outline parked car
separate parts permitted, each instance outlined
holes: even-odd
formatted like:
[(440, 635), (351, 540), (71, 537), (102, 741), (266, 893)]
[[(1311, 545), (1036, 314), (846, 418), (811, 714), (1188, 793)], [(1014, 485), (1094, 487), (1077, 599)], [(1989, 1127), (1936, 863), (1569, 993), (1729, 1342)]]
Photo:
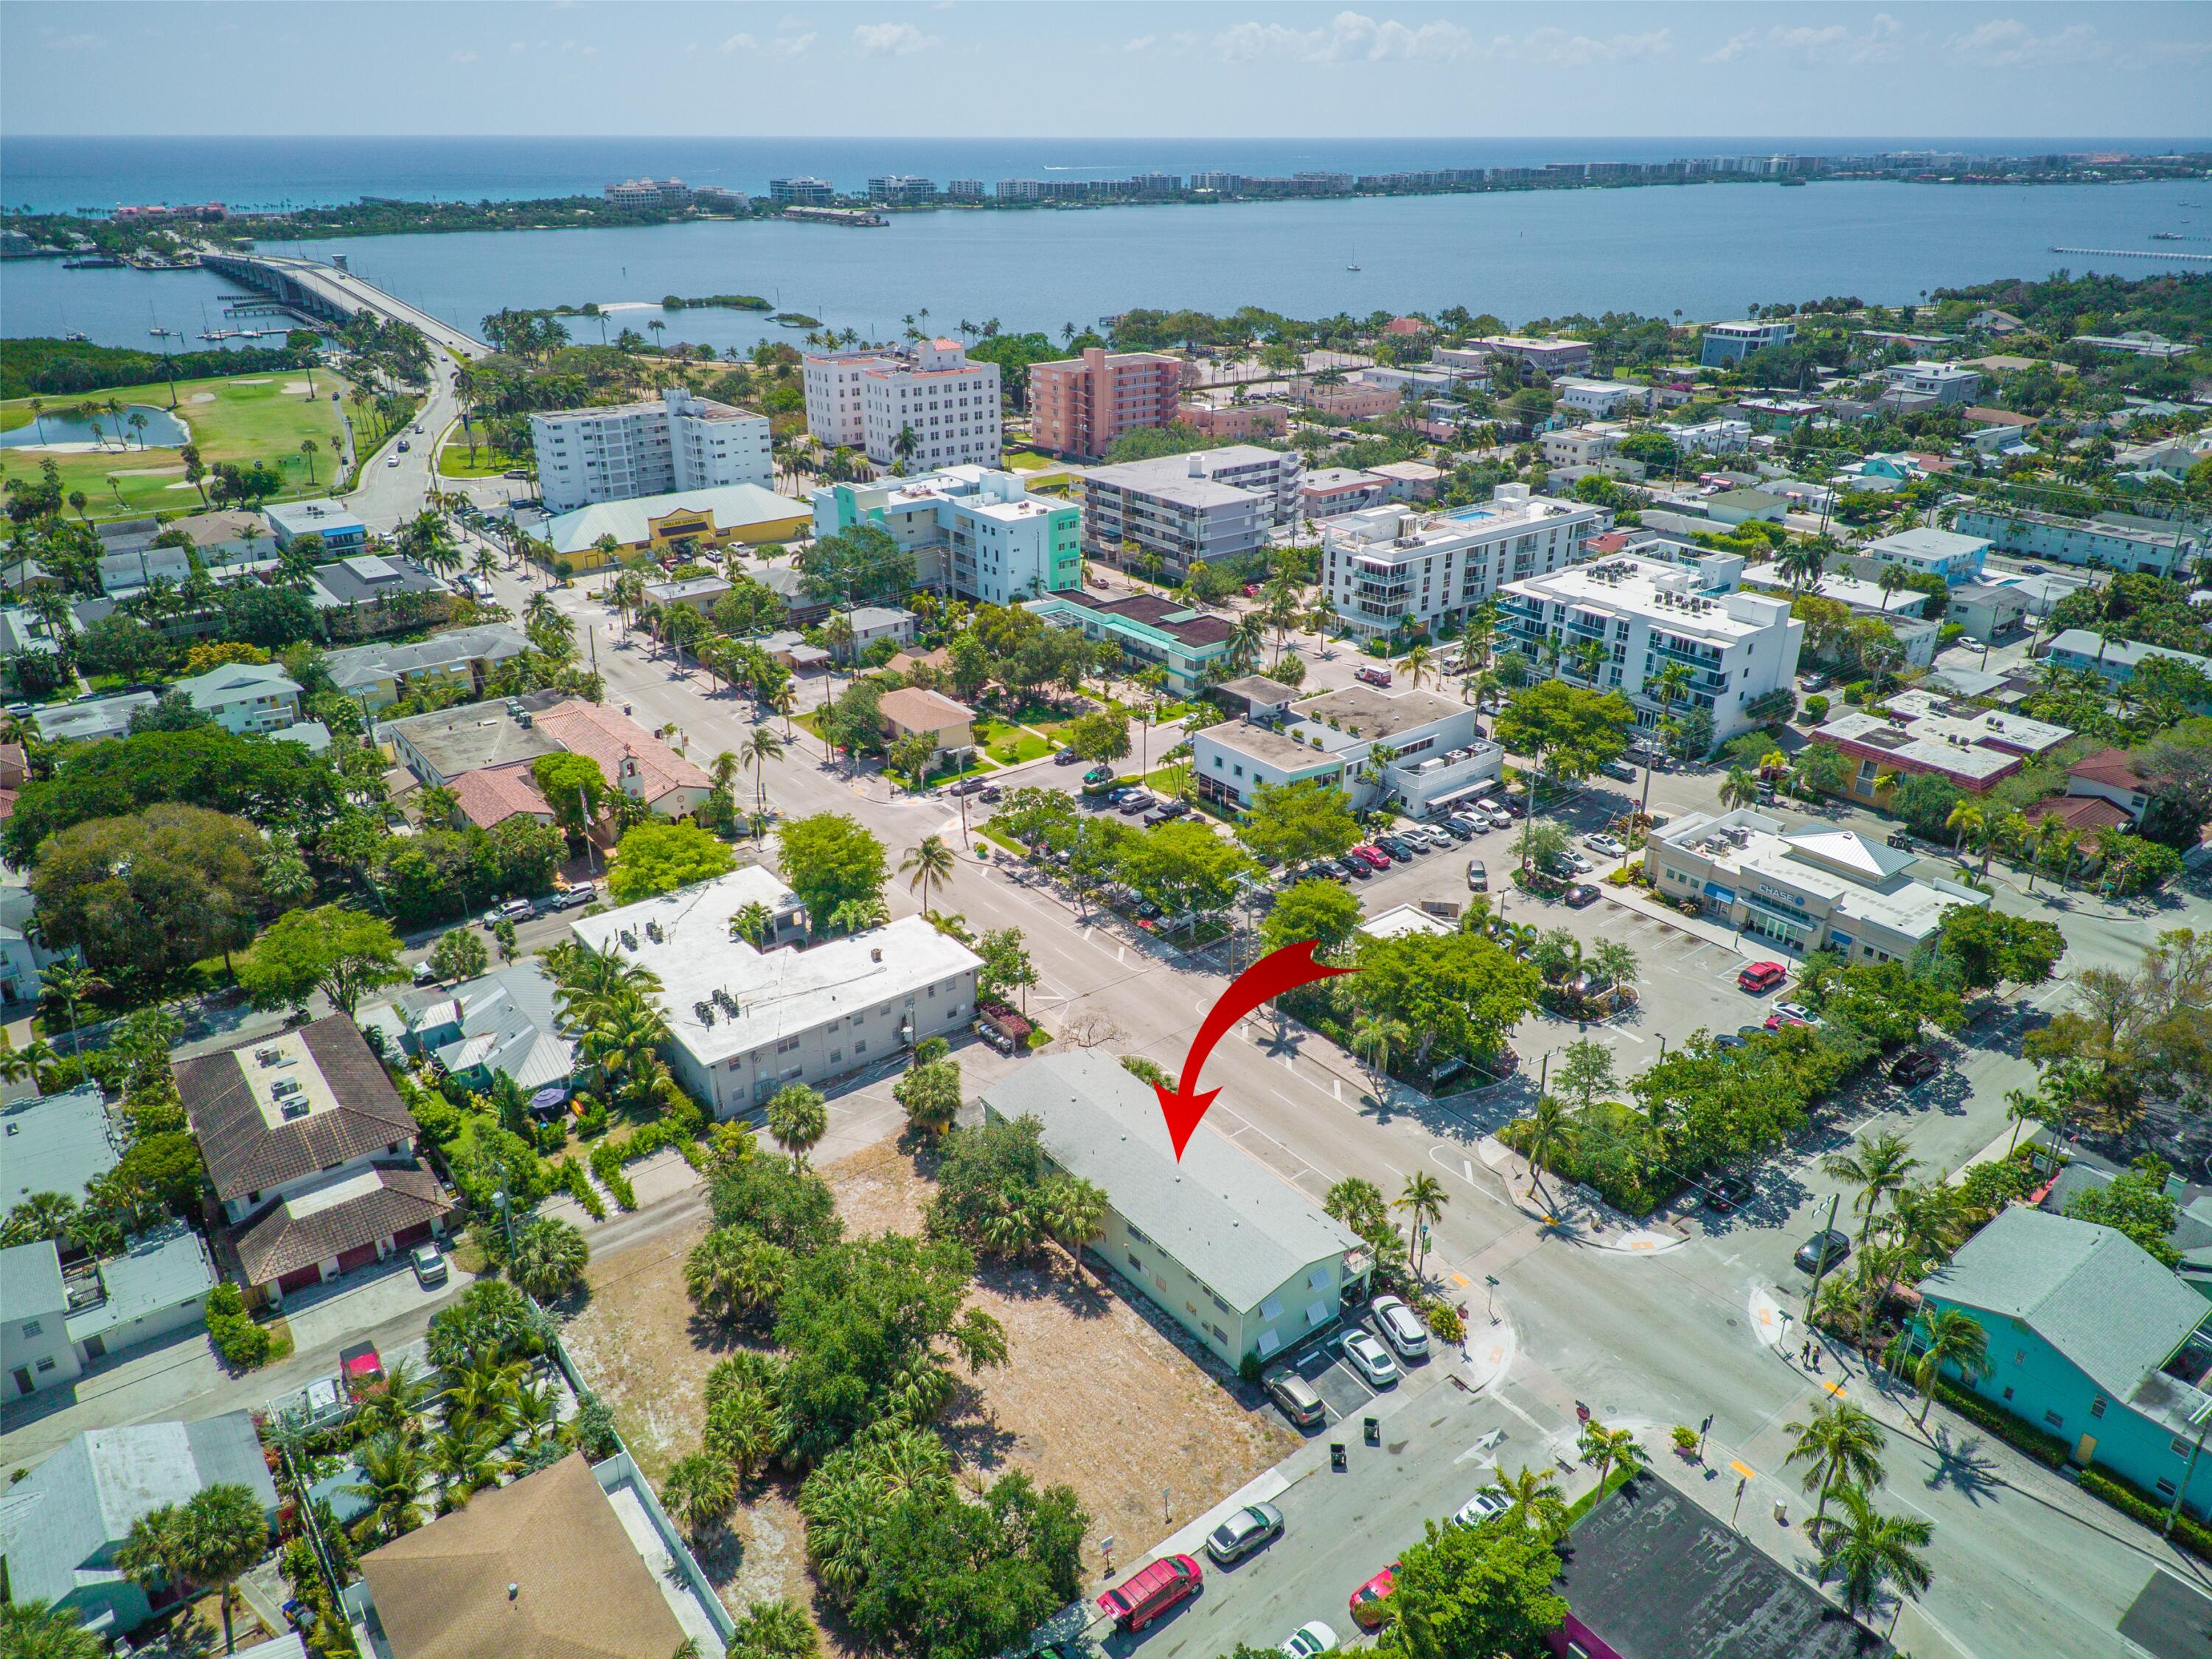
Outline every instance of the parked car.
[(1784, 964), (1773, 961), (1762, 961), (1749, 964), (1740, 971), (1736, 980), (1741, 990), (1755, 994), (1764, 994), (1779, 987), (1788, 978), (1788, 970)]
[(1470, 839), (1476, 831), (1462, 817), (1455, 816), (1440, 821), (1437, 827), (1445, 834), (1456, 841), (1463, 842)]
[(1509, 818), (1517, 819), (1525, 817), (1527, 811), (1526, 804), (1519, 797), (1505, 796), (1493, 805), (1492, 811), (1502, 810)]
[(1383, 1622), (1385, 1614), (1381, 1604), (1390, 1594), (1394, 1586), (1395, 1561), (1355, 1589), (1349, 1600), (1349, 1609), (1354, 1622), (1364, 1630), (1374, 1630)]
[(1372, 878), (1373, 867), (1365, 859), (1357, 856), (1356, 849), (1341, 856), (1336, 862), (1340, 870), (1363, 881)]
[(489, 929), (502, 920), (515, 922), (529, 919), (533, 913), (533, 901), (525, 898), (515, 898), (505, 902), (487, 911), (482, 919), (483, 926)]
[(1391, 1347), (1402, 1358), (1410, 1358), (1425, 1356), (1429, 1350), (1429, 1334), (1412, 1309), (1401, 1297), (1387, 1294), (1375, 1297), (1370, 1306), (1376, 1326)]
[(1259, 1550), (1283, 1534), (1285, 1523), (1281, 1510), (1271, 1504), (1255, 1503), (1237, 1510), (1209, 1534), (1205, 1543), (1206, 1553), (1218, 1564), (1228, 1565)]
[(1732, 1033), (1722, 1033), (1715, 1036), (1712, 1039), (1715, 1048), (1723, 1050), (1740, 1049), (1747, 1046), (1747, 1039), (1739, 1035)]
[(1602, 763), (1601, 769), (1604, 775), (1621, 781), (1632, 782), (1638, 778), (1637, 766), (1625, 759), (1617, 757)]
[(1102, 764), (1094, 768), (1085, 775), (1081, 785), (1081, 793), (1086, 796), (1110, 796), (1115, 775), (1110, 766)]
[(1387, 687), (1392, 684), (1392, 673), (1389, 668), (1369, 665), (1362, 665), (1355, 670), (1355, 678), (1364, 683), (1380, 687)]
[(447, 1282), (448, 1273), (447, 1262), (435, 1244), (426, 1243), (415, 1248), (411, 1254), (411, 1266), (419, 1284), (425, 1289), (442, 1285)]
[(981, 793), (987, 786), (980, 778), (967, 778), (959, 780), (947, 787), (945, 793), (951, 797), (958, 798)]
[(1162, 819), (1173, 819), (1186, 815), (1190, 810), (1188, 804), (1182, 799), (1170, 799), (1160, 802), (1155, 811)]
[(1561, 854), (1561, 861), (1577, 873), (1586, 874), (1593, 872), (1594, 866), (1589, 860), (1570, 848)]
[(1064, 766), (1080, 763), (1084, 757), (1071, 748), (1062, 748), (1054, 755), (1054, 765)]
[(1746, 1182), (1736, 1176), (1723, 1175), (1707, 1182), (1705, 1200), (1707, 1206), (1717, 1213), (1732, 1213), (1754, 1195), (1754, 1189)]
[(1403, 839), (1395, 835), (1386, 834), (1376, 836), (1373, 844), (1395, 860), (1401, 862), (1411, 862), (1415, 854), (1412, 846)]
[(1395, 1384), (1400, 1375), (1396, 1363), (1381, 1340), (1362, 1328), (1345, 1333), (1339, 1345), (1347, 1362), (1370, 1384), (1379, 1389)]
[(1483, 1488), (1452, 1515), (1451, 1523), (1462, 1528), (1474, 1527), (1506, 1512), (1511, 1508), (1511, 1500), (1502, 1488), (1494, 1486)]
[(1585, 837), (1584, 846), (1607, 858), (1620, 858), (1625, 856), (1628, 849), (1623, 842), (1609, 834), (1599, 833)]
[(1587, 884), (1577, 884), (1570, 888), (1564, 896), (1565, 902), (1571, 908), (1584, 908), (1595, 902), (1601, 896), (1598, 889)]
[(1279, 1651), (1292, 1659), (1314, 1659), (1315, 1656), (1337, 1652), (1340, 1642), (1333, 1628), (1321, 1621), (1314, 1620), (1303, 1625), (1281, 1644)]
[(1796, 1265), (1802, 1271), (1810, 1273), (1820, 1272), (1824, 1267), (1839, 1264), (1850, 1255), (1852, 1247), (1848, 1235), (1837, 1229), (1822, 1229), (1810, 1237), (1800, 1246), (1794, 1257)]
[(1912, 1049), (1899, 1055), (1890, 1064), (1889, 1080), (1899, 1087), (1912, 1088), (1938, 1075), (1943, 1065), (1936, 1054), (1926, 1049)]
[(597, 889), (592, 884), (576, 884), (538, 901), (540, 911), (549, 913), (581, 908), (593, 902), (597, 896)]
[(1765, 1023), (1766, 1030), (1778, 1030), (1785, 1025), (1818, 1027), (1823, 1023), (1818, 1015), (1802, 1005), (1794, 1003), (1783, 1003), (1777, 1006), (1769, 1014)]
[(1489, 891), (1486, 862), (1480, 859), (1470, 859), (1467, 867), (1467, 880), (1470, 890), (1479, 892)]
[(1192, 1556), (1179, 1553), (1154, 1560), (1121, 1585), (1098, 1596), (1097, 1606), (1123, 1632), (1138, 1631), (1200, 1590), (1203, 1582), (1202, 1568)]
[(1918, 842), (1908, 833), (1901, 830), (1890, 833), (1886, 838), (1886, 844), (1891, 848), (1916, 853), (1919, 848)]
[(1371, 871), (1384, 871), (1390, 866), (1391, 860), (1380, 848), (1370, 843), (1360, 843), (1351, 848), (1351, 855), (1364, 862)]
[(1285, 1370), (1267, 1381), (1268, 1393), (1287, 1419), (1295, 1426), (1308, 1427), (1325, 1422), (1327, 1414), (1326, 1402), (1308, 1381), (1295, 1371)]
[(438, 983), (438, 974), (433, 963), (428, 958), (416, 963), (412, 970), (411, 980), (414, 986), (421, 988)]
[(1802, 675), (1800, 684), (1807, 693), (1816, 693), (1825, 690), (1830, 682), (1826, 675), (1819, 672)]
[(994, 784), (988, 784), (980, 791), (980, 799), (986, 804), (994, 804), (1001, 799), (1003, 793), (1001, 787)]
[(1449, 849), (1453, 839), (1443, 826), (1436, 824), (1415, 825), (1415, 832), (1425, 838), (1431, 848), (1440, 850)]
[(1124, 816), (1134, 816), (1145, 811), (1156, 804), (1154, 797), (1146, 789), (1133, 788), (1126, 793), (1115, 806), (1116, 811)]

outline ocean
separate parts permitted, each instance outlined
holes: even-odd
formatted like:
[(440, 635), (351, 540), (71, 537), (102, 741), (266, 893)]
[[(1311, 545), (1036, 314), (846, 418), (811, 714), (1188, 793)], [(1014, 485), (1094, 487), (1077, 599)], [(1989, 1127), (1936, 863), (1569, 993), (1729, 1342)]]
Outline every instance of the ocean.
[[(2153, 251), (2157, 230), (2201, 235), (2212, 229), (2212, 185), (1954, 186), (1819, 181), (1800, 189), (1755, 184), (1056, 210), (902, 213), (877, 230), (757, 220), (604, 230), (349, 238), (269, 245), (325, 259), (342, 253), (362, 276), (466, 330), (501, 307), (619, 306), (606, 325), (720, 349), (794, 337), (755, 313), (659, 310), (661, 295), (750, 292), (874, 340), (897, 337), (908, 313), (947, 333), (963, 320), (1058, 333), (1136, 306), (1225, 311), (1250, 303), (1302, 318), (1464, 307), (1512, 323), (1615, 310), (1702, 319), (1741, 316), (1750, 304), (1850, 295), (1887, 304), (1911, 302), (1935, 288), (2094, 268), (2138, 276), (2197, 265), (2056, 253), (2053, 246)], [(97, 199), (348, 199), (362, 193), (539, 196), (646, 171), (757, 188), (766, 167), (812, 170), (848, 183), (855, 169), (906, 167), (943, 179), (1078, 166), (1106, 173), (1219, 165), (1250, 171), (1526, 163), (1540, 160), (1741, 153), (1743, 143), (1607, 141), (1504, 147), (1492, 141), (1299, 145), (1291, 142), (1028, 145), (889, 141), (301, 141), (289, 170), (265, 141), (185, 141), (164, 161), (142, 141), (68, 141), (84, 153), (64, 164), (45, 141), (11, 140), (5, 153), (5, 199), (36, 202), (75, 187)], [(64, 271), (44, 259), (0, 265), (0, 331), (13, 337), (82, 331), (99, 343), (144, 345), (157, 325), (196, 337), (220, 326), (229, 285), (206, 272)], [(574, 338), (597, 339), (598, 322), (571, 319)], [(2026, 152), (2033, 141), (1990, 141), (1990, 152)], [(1858, 141), (1851, 150), (1905, 147), (1902, 142)]]

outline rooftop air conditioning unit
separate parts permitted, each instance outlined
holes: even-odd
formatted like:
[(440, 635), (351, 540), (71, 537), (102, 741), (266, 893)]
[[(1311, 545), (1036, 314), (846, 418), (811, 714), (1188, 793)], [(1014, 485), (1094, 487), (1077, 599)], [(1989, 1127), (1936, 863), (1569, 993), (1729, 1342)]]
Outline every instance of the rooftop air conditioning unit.
[(289, 1122), (307, 1115), (311, 1109), (309, 1103), (303, 1099), (288, 1100), (280, 1103), (281, 1119)]

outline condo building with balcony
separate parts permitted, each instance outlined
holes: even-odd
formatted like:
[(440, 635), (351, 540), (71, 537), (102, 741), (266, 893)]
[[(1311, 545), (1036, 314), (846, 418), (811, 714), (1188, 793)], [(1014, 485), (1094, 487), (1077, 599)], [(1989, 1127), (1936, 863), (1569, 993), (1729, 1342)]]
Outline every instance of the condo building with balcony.
[(907, 479), (888, 478), (874, 483), (839, 483), (817, 489), (811, 496), (815, 536), (835, 535), (861, 523), (882, 529), (915, 558), (915, 582), (922, 586), (947, 586), (965, 597), (1002, 605), (1081, 587), (1080, 510), (1070, 503), (1029, 494), (1019, 474), (963, 465)]
[(1458, 701), (1419, 690), (1393, 692), (1362, 685), (1294, 700), (1285, 687), (1259, 691), (1267, 682), (1247, 679), (1247, 715), (1195, 732), (1192, 739), (1195, 785), (1201, 798), (1240, 811), (1250, 806), (1257, 787), (1317, 781), (1343, 788), (1357, 810), (1387, 805), (1418, 817), (1435, 812), (1494, 787), (1502, 775), (1504, 751), (1481, 735), (1475, 708)]
[(603, 502), (748, 483), (768, 489), (774, 484), (770, 425), (765, 416), (671, 387), (656, 398), (610, 407), (585, 408), (531, 416), (531, 430), (546, 511), (556, 514)]
[(1095, 555), (1124, 563), (1141, 563), (1147, 554), (1158, 555), (1162, 575), (1181, 577), (1194, 561), (1209, 563), (1261, 549), (1275, 526), (1297, 521), (1304, 464), (1295, 453), (1234, 444), (1222, 448), (1097, 468), (1084, 475), (1085, 546)]
[(1328, 523), (1322, 533), (1321, 578), (1341, 622), (1358, 638), (1372, 638), (1463, 623), (1468, 612), (1512, 581), (1559, 571), (1572, 562), (1584, 540), (1612, 521), (1605, 508), (1532, 495), (1525, 484), (1498, 485), (1491, 502), (1431, 514), (1391, 504), (1346, 514)]
[(1036, 363), (1030, 368), (1030, 398), (1035, 442), (1040, 447), (1076, 460), (1095, 460), (1106, 455), (1118, 440), (1129, 431), (1166, 425), (1176, 420), (1183, 365), (1170, 355), (1146, 352), (1109, 353), (1103, 348), (1088, 348), (1077, 358)]
[(876, 464), (927, 470), (966, 465), (995, 467), (1001, 459), (1000, 370), (996, 363), (970, 362), (960, 342), (941, 338), (918, 343), (908, 350), (806, 355), (802, 374), (809, 432), (824, 444), (862, 450)]
[[(1540, 672), (1626, 696), (1643, 726), (1698, 708), (1711, 715), (1717, 741), (1758, 723), (1751, 710), (1764, 696), (1793, 686), (1804, 631), (1787, 600), (1741, 591), (1707, 592), (1693, 570), (1622, 556), (1512, 583), (1504, 591), (1499, 641), (1528, 655)], [(1687, 671), (1687, 682), (1669, 708), (1656, 692), (1662, 676), (1671, 664)]]

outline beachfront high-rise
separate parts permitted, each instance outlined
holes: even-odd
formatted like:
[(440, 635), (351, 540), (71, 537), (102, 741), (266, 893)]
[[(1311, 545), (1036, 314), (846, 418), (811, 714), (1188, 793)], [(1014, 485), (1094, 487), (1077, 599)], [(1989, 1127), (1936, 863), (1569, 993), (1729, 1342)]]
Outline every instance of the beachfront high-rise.
[(1149, 352), (1112, 353), (1095, 346), (1074, 358), (1036, 363), (1030, 368), (1030, 396), (1036, 444), (1077, 461), (1102, 459), (1126, 432), (1167, 425), (1176, 420), (1183, 367), (1175, 356)]
[(942, 338), (918, 343), (908, 350), (807, 355), (803, 374), (809, 431), (824, 444), (861, 450), (878, 465), (903, 464), (911, 471), (965, 465), (995, 467), (1002, 456), (999, 365), (970, 362), (959, 342)]
[(600, 502), (737, 484), (774, 487), (770, 426), (767, 417), (674, 388), (665, 389), (656, 400), (532, 415), (531, 428), (542, 492), (549, 513), (558, 514)]

